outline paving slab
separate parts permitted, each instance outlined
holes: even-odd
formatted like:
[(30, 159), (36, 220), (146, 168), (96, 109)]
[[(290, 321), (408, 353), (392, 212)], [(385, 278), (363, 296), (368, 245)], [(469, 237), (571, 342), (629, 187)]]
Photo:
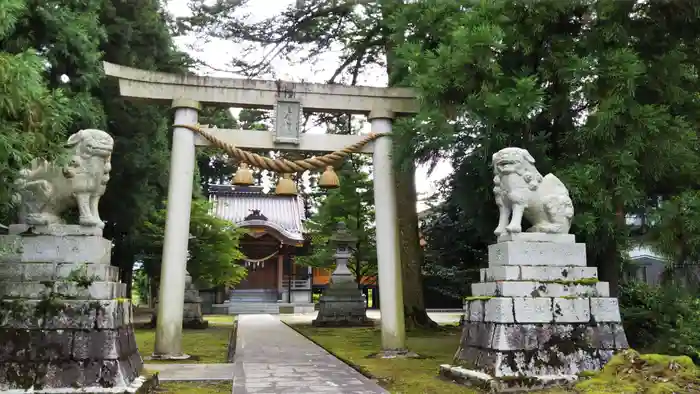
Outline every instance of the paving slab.
[(372, 381), (281, 322), (278, 316), (266, 315), (240, 315), (238, 319), (238, 334), (235, 359), (234, 358), (233, 394), (277, 394), (296, 393), (301, 394), (322, 393), (345, 394), (379, 394), (390, 393)]
[(233, 380), (234, 369), (232, 364), (181, 364), (149, 363), (144, 365), (148, 370), (159, 372), (159, 381), (195, 381), (218, 380)]

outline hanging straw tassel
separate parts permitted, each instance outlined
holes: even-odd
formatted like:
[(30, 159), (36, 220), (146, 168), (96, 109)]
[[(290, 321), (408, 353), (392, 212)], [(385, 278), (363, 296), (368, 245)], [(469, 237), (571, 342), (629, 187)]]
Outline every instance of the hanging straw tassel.
[(339, 187), (339, 178), (335, 172), (333, 166), (327, 166), (325, 170), (320, 177), (318, 183), (319, 187), (326, 189), (333, 189)]
[(291, 174), (283, 174), (279, 179), (274, 192), (278, 195), (288, 196), (293, 195), (297, 195), (297, 191), (295, 182), (291, 178)]
[(254, 184), (253, 173), (249, 167), (247, 163), (241, 163), (233, 179), (233, 184), (239, 186), (248, 186)]

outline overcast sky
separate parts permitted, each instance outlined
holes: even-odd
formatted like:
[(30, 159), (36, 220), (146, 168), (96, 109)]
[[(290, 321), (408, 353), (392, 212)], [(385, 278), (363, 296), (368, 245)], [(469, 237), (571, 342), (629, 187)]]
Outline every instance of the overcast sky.
[[(273, 62), (274, 74), (268, 77), (292, 81), (302, 81), (322, 83), (329, 79), (338, 63), (338, 54), (329, 50), (319, 62), (313, 68), (306, 65), (293, 64), (283, 59), (277, 59)], [(215, 40), (206, 43), (198, 42), (192, 37), (183, 37), (176, 40), (178, 46), (192, 55), (217, 69), (226, 69), (229, 62), (234, 58), (238, 48), (234, 43), (221, 40)], [(428, 178), (427, 173), (427, 167), (419, 168), (416, 173), (416, 186), (419, 198), (431, 194), (435, 188), (435, 181), (442, 179), (452, 171), (450, 164), (442, 161)], [(248, 13), (255, 19), (263, 19), (275, 15), (285, 8), (290, 4), (294, 4), (296, 0), (252, 0), (243, 12)], [(374, 86), (386, 86), (387, 82), (386, 74), (381, 71), (367, 73), (360, 78), (359, 84)], [(188, 0), (169, 0), (168, 5), (169, 11), (176, 16), (184, 16), (189, 15)], [(236, 77), (231, 73), (202, 69), (203, 74), (220, 77)], [(417, 207), (420, 211), (425, 208), (425, 204), (419, 202)]]

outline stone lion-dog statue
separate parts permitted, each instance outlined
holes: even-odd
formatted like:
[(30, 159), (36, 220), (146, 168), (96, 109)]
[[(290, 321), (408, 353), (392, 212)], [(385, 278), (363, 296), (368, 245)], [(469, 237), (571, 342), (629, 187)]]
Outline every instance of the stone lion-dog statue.
[(494, 173), (494, 192), (499, 211), (499, 223), (493, 234), (499, 236), (506, 233), (518, 233), (522, 231), (522, 221), (523, 215), (532, 225), (527, 232), (556, 233), (568, 233), (574, 213), (573, 205), (566, 186), (554, 175), (550, 173), (543, 177), (535, 166), (535, 160), (525, 148), (507, 147), (494, 154), (492, 158)]
[(98, 207), (100, 198), (105, 192), (111, 169), (111, 156), (115, 142), (107, 132), (95, 129), (83, 129), (71, 135), (65, 145), (68, 151), (68, 163), (62, 166), (43, 160), (34, 159), (30, 168), (22, 170), (16, 184), (18, 190), (16, 197), (20, 205), (20, 223), (32, 225), (65, 224), (61, 216), (67, 209), (77, 206), (79, 213), (79, 225), (104, 229), (104, 224), (99, 215)]

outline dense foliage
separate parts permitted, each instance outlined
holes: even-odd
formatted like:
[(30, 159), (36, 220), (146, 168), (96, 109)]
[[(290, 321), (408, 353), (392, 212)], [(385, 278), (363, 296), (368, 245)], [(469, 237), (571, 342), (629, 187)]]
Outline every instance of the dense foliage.
[(330, 191), (320, 204), (316, 213), (312, 215), (307, 223), (307, 227), (312, 238), (312, 253), (307, 256), (300, 256), (296, 258), (296, 263), (314, 267), (333, 268), (335, 261), (333, 257), (336, 247), (328, 242), (337, 229), (337, 223), (344, 222), (348, 230), (357, 240), (351, 247), (353, 255), (349, 262), (349, 268), (354, 273), (356, 282), (360, 284), (363, 277), (372, 277), (376, 275), (377, 266), (376, 255), (376, 243), (374, 223), (374, 203), (372, 182), (367, 172), (367, 160), (359, 155), (354, 155), (343, 163), (337, 171), (340, 182), (339, 188)]
[(73, 1), (67, 4), (63, 1), (54, 0), (44, 1), (39, 5), (35, 2), (20, 0), (7, 0), (0, 3), (0, 130), (0, 179), (0, 222), (11, 221), (13, 214), (11, 202), (12, 185), (20, 169), (28, 164), (34, 157), (55, 159), (61, 145), (69, 134), (84, 126), (101, 127), (104, 123), (104, 115), (98, 101), (91, 94), (91, 90), (99, 87), (100, 44), (107, 37), (98, 17), (102, 0)]
[(682, 288), (672, 286), (654, 287), (641, 283), (634, 282), (624, 284), (621, 288), (619, 298), (625, 331), (631, 347), (641, 351), (673, 355), (686, 355), (692, 358), (696, 364), (700, 365), (700, 303), (700, 292), (690, 293)]
[[(195, 198), (191, 204), (190, 236), (188, 248), (189, 254), (187, 265), (188, 272), (201, 283), (210, 285), (223, 285), (231, 287), (240, 282), (245, 276), (248, 271), (236, 261), (245, 258), (239, 249), (239, 240), (243, 233), (241, 229), (235, 227), (232, 223), (209, 214), (211, 206), (209, 202), (202, 198)], [(158, 281), (160, 276), (165, 225), (167, 212), (165, 207), (152, 212), (137, 234), (140, 241), (138, 245), (142, 253), (143, 267), (148, 276)], [(167, 206), (166, 201), (161, 206)]]
[(699, 44), (690, 32), (697, 31), (698, 6), (687, 2), (587, 1), (516, 1), (472, 2), (429, 0), (404, 5), (393, 17), (394, 28), (410, 38), (398, 50), (398, 60), (411, 72), (406, 76), (421, 98), (422, 111), (409, 134), (413, 143), (404, 145), (429, 160), (438, 152), (449, 154), (455, 171), (442, 193), (447, 202), (438, 213), (450, 219), (461, 218), (461, 225), (447, 231), (439, 227), (432, 229), (432, 250), (453, 250), (452, 239), (461, 238), (465, 244), (460, 264), (466, 266), (483, 263), (486, 244), (492, 242), (497, 216), (492, 194), (491, 154), (508, 145), (526, 148), (534, 155), (541, 173), (554, 172), (568, 185), (576, 209), (573, 230), (579, 240), (587, 243), (589, 264), (599, 267), (601, 279), (611, 282), (611, 289), (616, 292), (621, 262), (632, 240), (625, 216), (644, 210), (651, 196), (667, 198), (697, 184), (694, 177), (699, 163), (697, 130), (700, 103), (697, 99)]

